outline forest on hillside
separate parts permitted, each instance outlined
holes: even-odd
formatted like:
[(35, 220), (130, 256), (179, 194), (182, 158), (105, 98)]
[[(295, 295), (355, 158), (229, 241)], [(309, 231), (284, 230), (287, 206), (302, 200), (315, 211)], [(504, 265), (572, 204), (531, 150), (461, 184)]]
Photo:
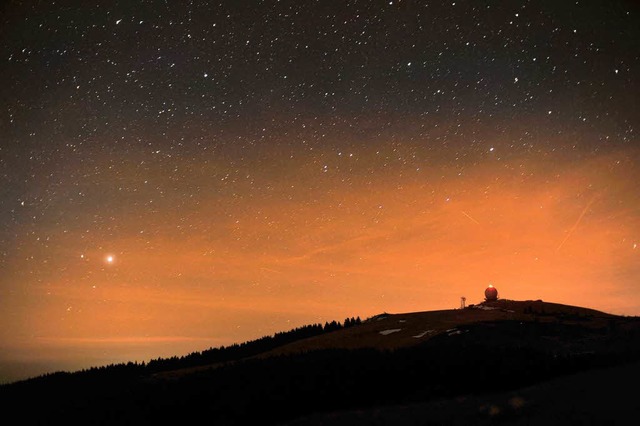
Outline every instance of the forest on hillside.
[[(70, 374), (0, 388), (0, 396), (7, 413), (24, 402), (39, 409), (21, 413), (26, 425), (58, 419), (73, 424), (150, 424), (206, 420), (214, 424), (244, 424), (258, 419), (261, 424), (278, 424), (309, 413), (393, 404), (516, 388), (545, 379), (585, 370), (640, 360), (640, 328), (637, 320), (628, 319), (615, 326), (598, 329), (557, 322), (536, 322), (502, 321), (472, 324), (457, 336), (440, 335), (416, 346), (392, 351), (331, 349), (267, 358), (254, 358), (219, 364), (216, 368), (205, 369), (173, 379), (160, 379), (141, 373), (138, 367), (124, 365), (99, 376), (88, 374)], [(318, 327), (298, 333), (320, 332)]]

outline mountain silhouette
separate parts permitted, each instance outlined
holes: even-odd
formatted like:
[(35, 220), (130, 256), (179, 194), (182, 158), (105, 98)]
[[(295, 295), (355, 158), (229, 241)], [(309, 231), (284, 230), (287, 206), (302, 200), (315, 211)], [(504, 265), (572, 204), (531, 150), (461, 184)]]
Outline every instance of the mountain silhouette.
[(639, 414), (632, 390), (640, 376), (640, 318), (614, 315), (587, 308), (537, 301), (513, 301), (500, 299), (459, 309), (393, 314), (384, 313), (364, 320), (349, 318), (344, 321), (310, 325), (243, 343), (141, 364), (131, 362), (75, 372), (59, 372), (0, 386), (0, 407), (5, 418), (18, 418), (20, 424), (77, 424), (90, 425), (159, 424), (197, 424), (338, 425), (497, 424), (625, 424)]

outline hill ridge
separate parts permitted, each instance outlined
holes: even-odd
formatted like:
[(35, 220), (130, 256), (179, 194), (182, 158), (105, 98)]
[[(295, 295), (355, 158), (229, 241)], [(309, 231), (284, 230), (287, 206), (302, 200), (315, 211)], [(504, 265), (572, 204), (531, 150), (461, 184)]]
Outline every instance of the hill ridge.
[[(526, 315), (584, 319), (589, 316), (599, 318), (615, 318), (620, 316), (589, 308), (539, 300), (522, 300), (499, 299), (469, 305), (464, 309), (442, 309), (412, 312), (389, 313), (385, 311), (362, 320), (358, 317), (348, 317), (342, 322), (335, 320), (330, 322), (309, 324), (246, 341), (192, 352), (186, 355), (152, 359), (141, 363), (131, 361), (103, 366), (96, 366), (76, 371), (56, 371), (18, 381), (44, 380), (48, 377), (73, 374), (83, 374), (108, 370), (145, 369), (146, 373), (157, 378), (167, 378), (174, 377), (181, 372), (190, 373), (228, 362), (235, 362), (256, 357), (261, 358), (331, 348), (329, 347), (351, 349), (365, 347), (383, 349), (392, 349), (420, 342), (420, 340), (405, 339), (400, 343), (398, 337), (406, 337), (408, 327), (390, 328), (394, 318), (401, 322), (403, 317), (434, 316), (444, 316), (434, 326), (410, 335), (415, 339), (426, 340), (450, 329), (446, 324), (453, 327), (461, 321), (461, 314), (479, 311), (499, 311), (492, 314), (471, 316), (470, 321), (487, 320), (497, 315), (501, 319), (509, 319), (508, 314), (514, 314), (513, 318)], [(399, 330), (381, 335), (385, 338), (362, 340), (362, 334), (371, 328), (378, 333), (388, 330)], [(327, 333), (340, 332), (357, 325), (362, 327), (348, 332), (346, 337), (340, 333), (327, 337)], [(356, 337), (353, 342), (339, 341)], [(13, 382), (0, 385), (0, 387), (17, 383)]]
[[(397, 404), (402, 405), (456, 396), (516, 389), (572, 373), (640, 361), (640, 318), (613, 315), (587, 308), (537, 301), (496, 300), (459, 309), (379, 314), (348, 327), (327, 324), (327, 330), (317, 325), (299, 332), (296, 339), (268, 350), (193, 368), (162, 369), (130, 363), (76, 373), (55, 374), (0, 387), (0, 408), (8, 415), (14, 413), (24, 419), (23, 424), (49, 424), (64, 421), (68, 424), (148, 424), (208, 420), (229, 425), (256, 422), (276, 425), (313, 413)], [(20, 410), (27, 403), (38, 410)], [(180, 366), (179, 360), (163, 367)]]

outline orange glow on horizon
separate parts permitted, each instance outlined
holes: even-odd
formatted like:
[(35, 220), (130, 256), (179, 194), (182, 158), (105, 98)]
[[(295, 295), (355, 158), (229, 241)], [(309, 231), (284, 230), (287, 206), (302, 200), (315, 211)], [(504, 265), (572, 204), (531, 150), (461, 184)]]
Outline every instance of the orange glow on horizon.
[[(26, 339), (45, 349), (55, 341), (82, 342), (83, 347), (94, 342), (157, 342), (145, 353), (152, 358), (161, 341), (163, 352), (201, 350), (216, 344), (232, 344), (306, 324), (354, 316), (364, 318), (383, 312), (403, 312), (455, 308), (459, 294), (466, 294), (471, 303), (482, 300), (486, 282), (496, 283), (504, 299), (535, 299), (584, 306), (620, 314), (639, 314), (637, 277), (640, 273), (638, 242), (640, 200), (635, 183), (640, 180), (636, 164), (614, 154), (549, 166), (544, 159), (517, 159), (467, 167), (462, 175), (439, 169), (387, 183), (385, 179), (353, 179), (349, 185), (340, 183), (340, 177), (327, 177), (330, 190), (296, 191), (312, 185), (302, 179), (294, 186), (287, 179), (273, 180), (271, 193), (258, 194), (250, 201), (236, 201), (230, 195), (221, 215), (221, 202), (204, 198), (191, 208), (133, 214), (129, 222), (122, 220), (119, 233), (55, 233), (59, 253), (34, 275), (12, 270), (13, 279), (32, 282), (27, 294), (12, 294), (4, 301), (18, 307), (24, 320), (0, 332), (6, 345)], [(94, 260), (104, 256), (102, 246), (121, 248), (118, 263), (112, 253), (103, 258), (109, 267), (99, 266)], [(160, 336), (179, 336), (171, 340)]]

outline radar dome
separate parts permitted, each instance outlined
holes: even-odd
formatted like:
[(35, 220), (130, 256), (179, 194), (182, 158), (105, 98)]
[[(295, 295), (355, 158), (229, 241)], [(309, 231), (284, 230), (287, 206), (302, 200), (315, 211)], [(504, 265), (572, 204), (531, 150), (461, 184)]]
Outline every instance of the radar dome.
[(488, 285), (490, 286), (486, 288), (485, 293), (485, 300), (488, 301), (496, 301), (498, 298), (498, 292), (496, 288), (492, 285)]

